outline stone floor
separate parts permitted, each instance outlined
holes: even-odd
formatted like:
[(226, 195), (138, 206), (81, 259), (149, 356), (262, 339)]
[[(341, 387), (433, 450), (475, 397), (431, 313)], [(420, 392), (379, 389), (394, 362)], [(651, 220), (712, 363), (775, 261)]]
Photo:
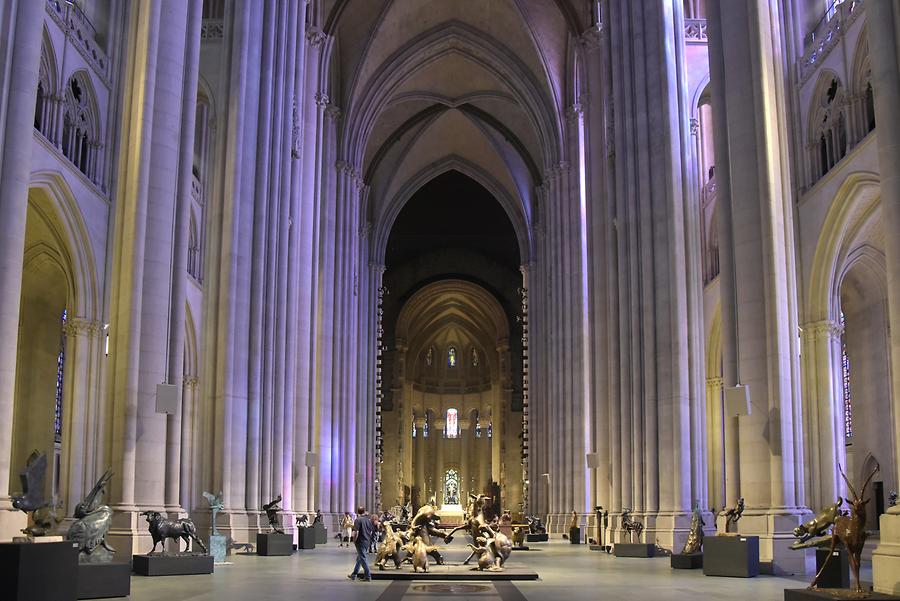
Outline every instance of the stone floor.
[[(678, 601), (751, 599), (762, 601), (782, 601), (784, 588), (802, 588), (808, 579), (761, 576), (751, 579), (705, 578), (700, 570), (676, 571), (669, 568), (669, 558), (629, 559), (589, 551), (587, 546), (555, 541), (532, 545), (533, 551), (514, 553), (510, 561), (524, 563), (539, 573), (542, 580), (531, 582), (464, 583), (381, 582), (352, 582), (346, 578), (354, 562), (354, 549), (340, 548), (331, 543), (311, 551), (301, 551), (289, 557), (232, 556), (230, 565), (216, 566), (216, 573), (208, 576), (132, 577), (132, 601), (246, 601), (323, 600), (432, 601), (468, 599), (490, 601), (673, 600)], [(461, 561), (467, 552), (461, 536), (444, 551), (450, 561)], [(871, 567), (865, 566), (863, 577), (871, 582)]]

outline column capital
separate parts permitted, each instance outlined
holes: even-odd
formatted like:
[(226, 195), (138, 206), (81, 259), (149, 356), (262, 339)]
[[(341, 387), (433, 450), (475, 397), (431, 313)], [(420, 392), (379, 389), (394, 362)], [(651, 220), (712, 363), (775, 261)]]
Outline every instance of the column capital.
[(801, 328), (803, 334), (803, 338), (808, 340), (825, 339), (833, 339), (838, 340), (842, 335), (844, 330), (840, 323), (829, 319), (805, 323)]
[(199, 377), (192, 375), (184, 375), (182, 381), (184, 388), (194, 390), (198, 387), (199, 383)]
[(424, 416), (422, 417), (415, 417), (414, 420), (417, 430), (419, 429), (423, 429), (426, 424), (427, 420)]
[(85, 335), (89, 337), (93, 337), (97, 335), (102, 328), (102, 326), (99, 321), (88, 319), (90, 318), (75, 317), (67, 319), (63, 329), (66, 337), (76, 337), (81, 335)]

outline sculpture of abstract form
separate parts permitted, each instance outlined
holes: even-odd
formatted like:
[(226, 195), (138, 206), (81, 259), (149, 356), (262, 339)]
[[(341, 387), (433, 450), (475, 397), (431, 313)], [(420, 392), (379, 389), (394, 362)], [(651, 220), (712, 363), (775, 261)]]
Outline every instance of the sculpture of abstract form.
[(633, 519), (630, 514), (632, 509), (628, 508), (622, 510), (621, 521), (622, 519), (622, 527), (623, 531), (628, 533), (632, 543), (636, 542), (634, 541), (636, 536), (639, 540), (644, 527), (642, 523), (634, 520)]
[(31, 513), (32, 524), (21, 531), (29, 537), (37, 537), (44, 536), (55, 529), (60, 521), (56, 515), (57, 504), (53, 502), (47, 502), (44, 497), (44, 484), (47, 466), (47, 458), (45, 453), (34, 450), (28, 457), (25, 468), (20, 474), (20, 480), (22, 487), (22, 494), (11, 496), (13, 507), (26, 513)]
[[(180, 551), (180, 539), (189, 545), (191, 540), (203, 550), (203, 554), (207, 553), (206, 547), (196, 534), (196, 527), (190, 518), (174, 520), (163, 518), (159, 512), (153, 511), (145, 511), (140, 514), (145, 516), (148, 523), (148, 528), (154, 543), (153, 548), (147, 555), (153, 555), (158, 544), (163, 543), (163, 554), (165, 554), (165, 540), (169, 538), (174, 539)], [(183, 553), (188, 553), (188, 546)]]
[[(828, 556), (811, 584), (810, 588), (816, 588), (819, 579), (831, 559), (838, 544), (842, 544), (847, 549), (850, 566), (853, 572), (856, 584), (854, 592), (858, 595), (863, 593), (859, 577), (861, 556), (867, 535), (865, 528), (866, 518), (866, 505), (870, 499), (863, 499), (850, 482), (839, 465), (840, 472), (853, 496), (853, 500), (848, 500), (851, 510), (851, 516), (840, 516), (835, 519)], [(864, 495), (867, 486), (876, 473), (881, 469), (877, 464), (860, 489)]]
[(813, 547), (827, 545), (831, 540), (831, 535), (826, 533), (829, 528), (833, 526), (836, 520), (846, 514), (841, 508), (844, 500), (839, 496), (835, 504), (822, 509), (816, 517), (809, 521), (796, 527), (793, 531), (793, 535), (799, 539), (790, 547), (796, 550)]
[(690, 530), (688, 538), (681, 552), (683, 554), (689, 554), (700, 553), (702, 550), (704, 535), (703, 528), (705, 524), (699, 509), (699, 501), (695, 500), (692, 515)]
[(92, 489), (76, 507), (73, 514), (76, 520), (69, 528), (65, 539), (79, 543), (79, 563), (109, 563), (114, 559), (115, 550), (106, 542), (105, 538), (111, 526), (113, 513), (109, 506), (101, 503), (104, 492), (113, 474), (110, 470), (107, 470), (96, 483)]
[(270, 526), (275, 533), (284, 534), (284, 530), (278, 525), (278, 512), (281, 511), (279, 504), (282, 500), (282, 496), (279, 495), (269, 503), (262, 505), (268, 519)]
[(736, 524), (741, 519), (745, 506), (744, 498), (740, 497), (737, 501), (735, 507), (726, 510), (724, 514), (725, 520), (725, 530), (724, 534), (732, 534), (731, 526)]
[(223, 493), (221, 490), (218, 495), (213, 495), (212, 493), (204, 491), (202, 494), (209, 504), (209, 506), (211, 513), (211, 524), (212, 530), (211, 534), (214, 536), (219, 534), (217, 528), (217, 513), (224, 508)]

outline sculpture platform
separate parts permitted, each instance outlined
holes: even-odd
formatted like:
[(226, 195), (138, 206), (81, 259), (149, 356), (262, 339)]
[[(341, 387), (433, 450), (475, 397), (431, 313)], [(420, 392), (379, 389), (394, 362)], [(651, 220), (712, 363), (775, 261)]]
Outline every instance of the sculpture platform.
[(698, 553), (679, 553), (671, 555), (671, 562), (670, 564), (673, 569), (701, 569), (703, 566), (703, 552)]
[(399, 569), (388, 568), (384, 570), (372, 569), (372, 580), (406, 580), (467, 581), (500, 581), (523, 580), (539, 580), (539, 574), (526, 566), (517, 565), (506, 567), (501, 571), (496, 572), (479, 570), (472, 565), (464, 565), (447, 563), (443, 565), (430, 564), (428, 572), (413, 572), (410, 564), (405, 564)]
[(656, 548), (654, 544), (640, 543), (615, 543), (613, 547), (613, 552), (616, 557), (643, 558), (650, 558), (655, 556)]
[(12, 601), (75, 601), (77, 597), (78, 561), (78, 545), (71, 542), (38, 543), (0, 543), (0, 580), (3, 588), (2, 599)]
[(293, 552), (293, 535), (277, 533), (257, 533), (256, 543), (257, 547), (257, 555), (264, 556), (290, 556)]
[[(819, 588), (826, 589), (832, 588), (837, 589), (843, 589), (850, 588), (851, 579), (850, 575), (849, 558), (846, 549), (841, 548), (834, 551), (833, 555), (819, 578)], [(816, 549), (816, 573), (819, 572), (829, 555), (829, 549)]]
[(784, 601), (820, 601), (824, 600), (837, 601), (844, 599), (848, 600), (852, 599), (856, 600), (865, 599), (865, 601), (900, 601), (900, 596), (889, 595), (873, 592), (866, 593), (865, 596), (860, 596), (853, 592), (847, 589), (819, 589), (815, 590), (805, 589), (784, 589)]
[(212, 574), (214, 570), (214, 558), (210, 555), (133, 555), (133, 569), (136, 574), (145, 576), (194, 575), (205, 574)]
[(755, 577), (760, 573), (759, 556), (759, 536), (726, 536), (707, 537), (704, 541), (704, 560), (703, 571), (706, 576), (747, 577)]
[(526, 542), (547, 542), (549, 539), (549, 535), (546, 533), (526, 533)]
[(80, 563), (78, 567), (78, 599), (120, 598), (129, 596), (131, 579), (132, 565), (127, 562), (110, 562), (108, 563)]

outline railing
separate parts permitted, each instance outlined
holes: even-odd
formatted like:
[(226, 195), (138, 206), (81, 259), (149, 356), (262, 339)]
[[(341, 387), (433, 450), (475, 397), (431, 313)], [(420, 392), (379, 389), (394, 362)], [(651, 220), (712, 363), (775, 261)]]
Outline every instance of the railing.
[(47, 11), (60, 28), (70, 40), (74, 46), (96, 73), (104, 84), (109, 87), (110, 83), (109, 60), (106, 54), (97, 42), (97, 31), (84, 12), (77, 5), (65, 3), (60, 0), (47, 0), (46, 5)]
[(220, 19), (204, 19), (201, 24), (201, 40), (207, 41), (210, 40), (219, 40), (224, 38), (224, 20)]
[(707, 29), (707, 19), (684, 19), (684, 30), (685, 42), (689, 44), (704, 44), (708, 42)]
[(862, 6), (865, 0), (835, 0), (828, 8), (806, 39), (805, 50), (799, 65), (799, 72), (801, 83), (805, 82), (842, 38), (844, 33), (862, 13)]

